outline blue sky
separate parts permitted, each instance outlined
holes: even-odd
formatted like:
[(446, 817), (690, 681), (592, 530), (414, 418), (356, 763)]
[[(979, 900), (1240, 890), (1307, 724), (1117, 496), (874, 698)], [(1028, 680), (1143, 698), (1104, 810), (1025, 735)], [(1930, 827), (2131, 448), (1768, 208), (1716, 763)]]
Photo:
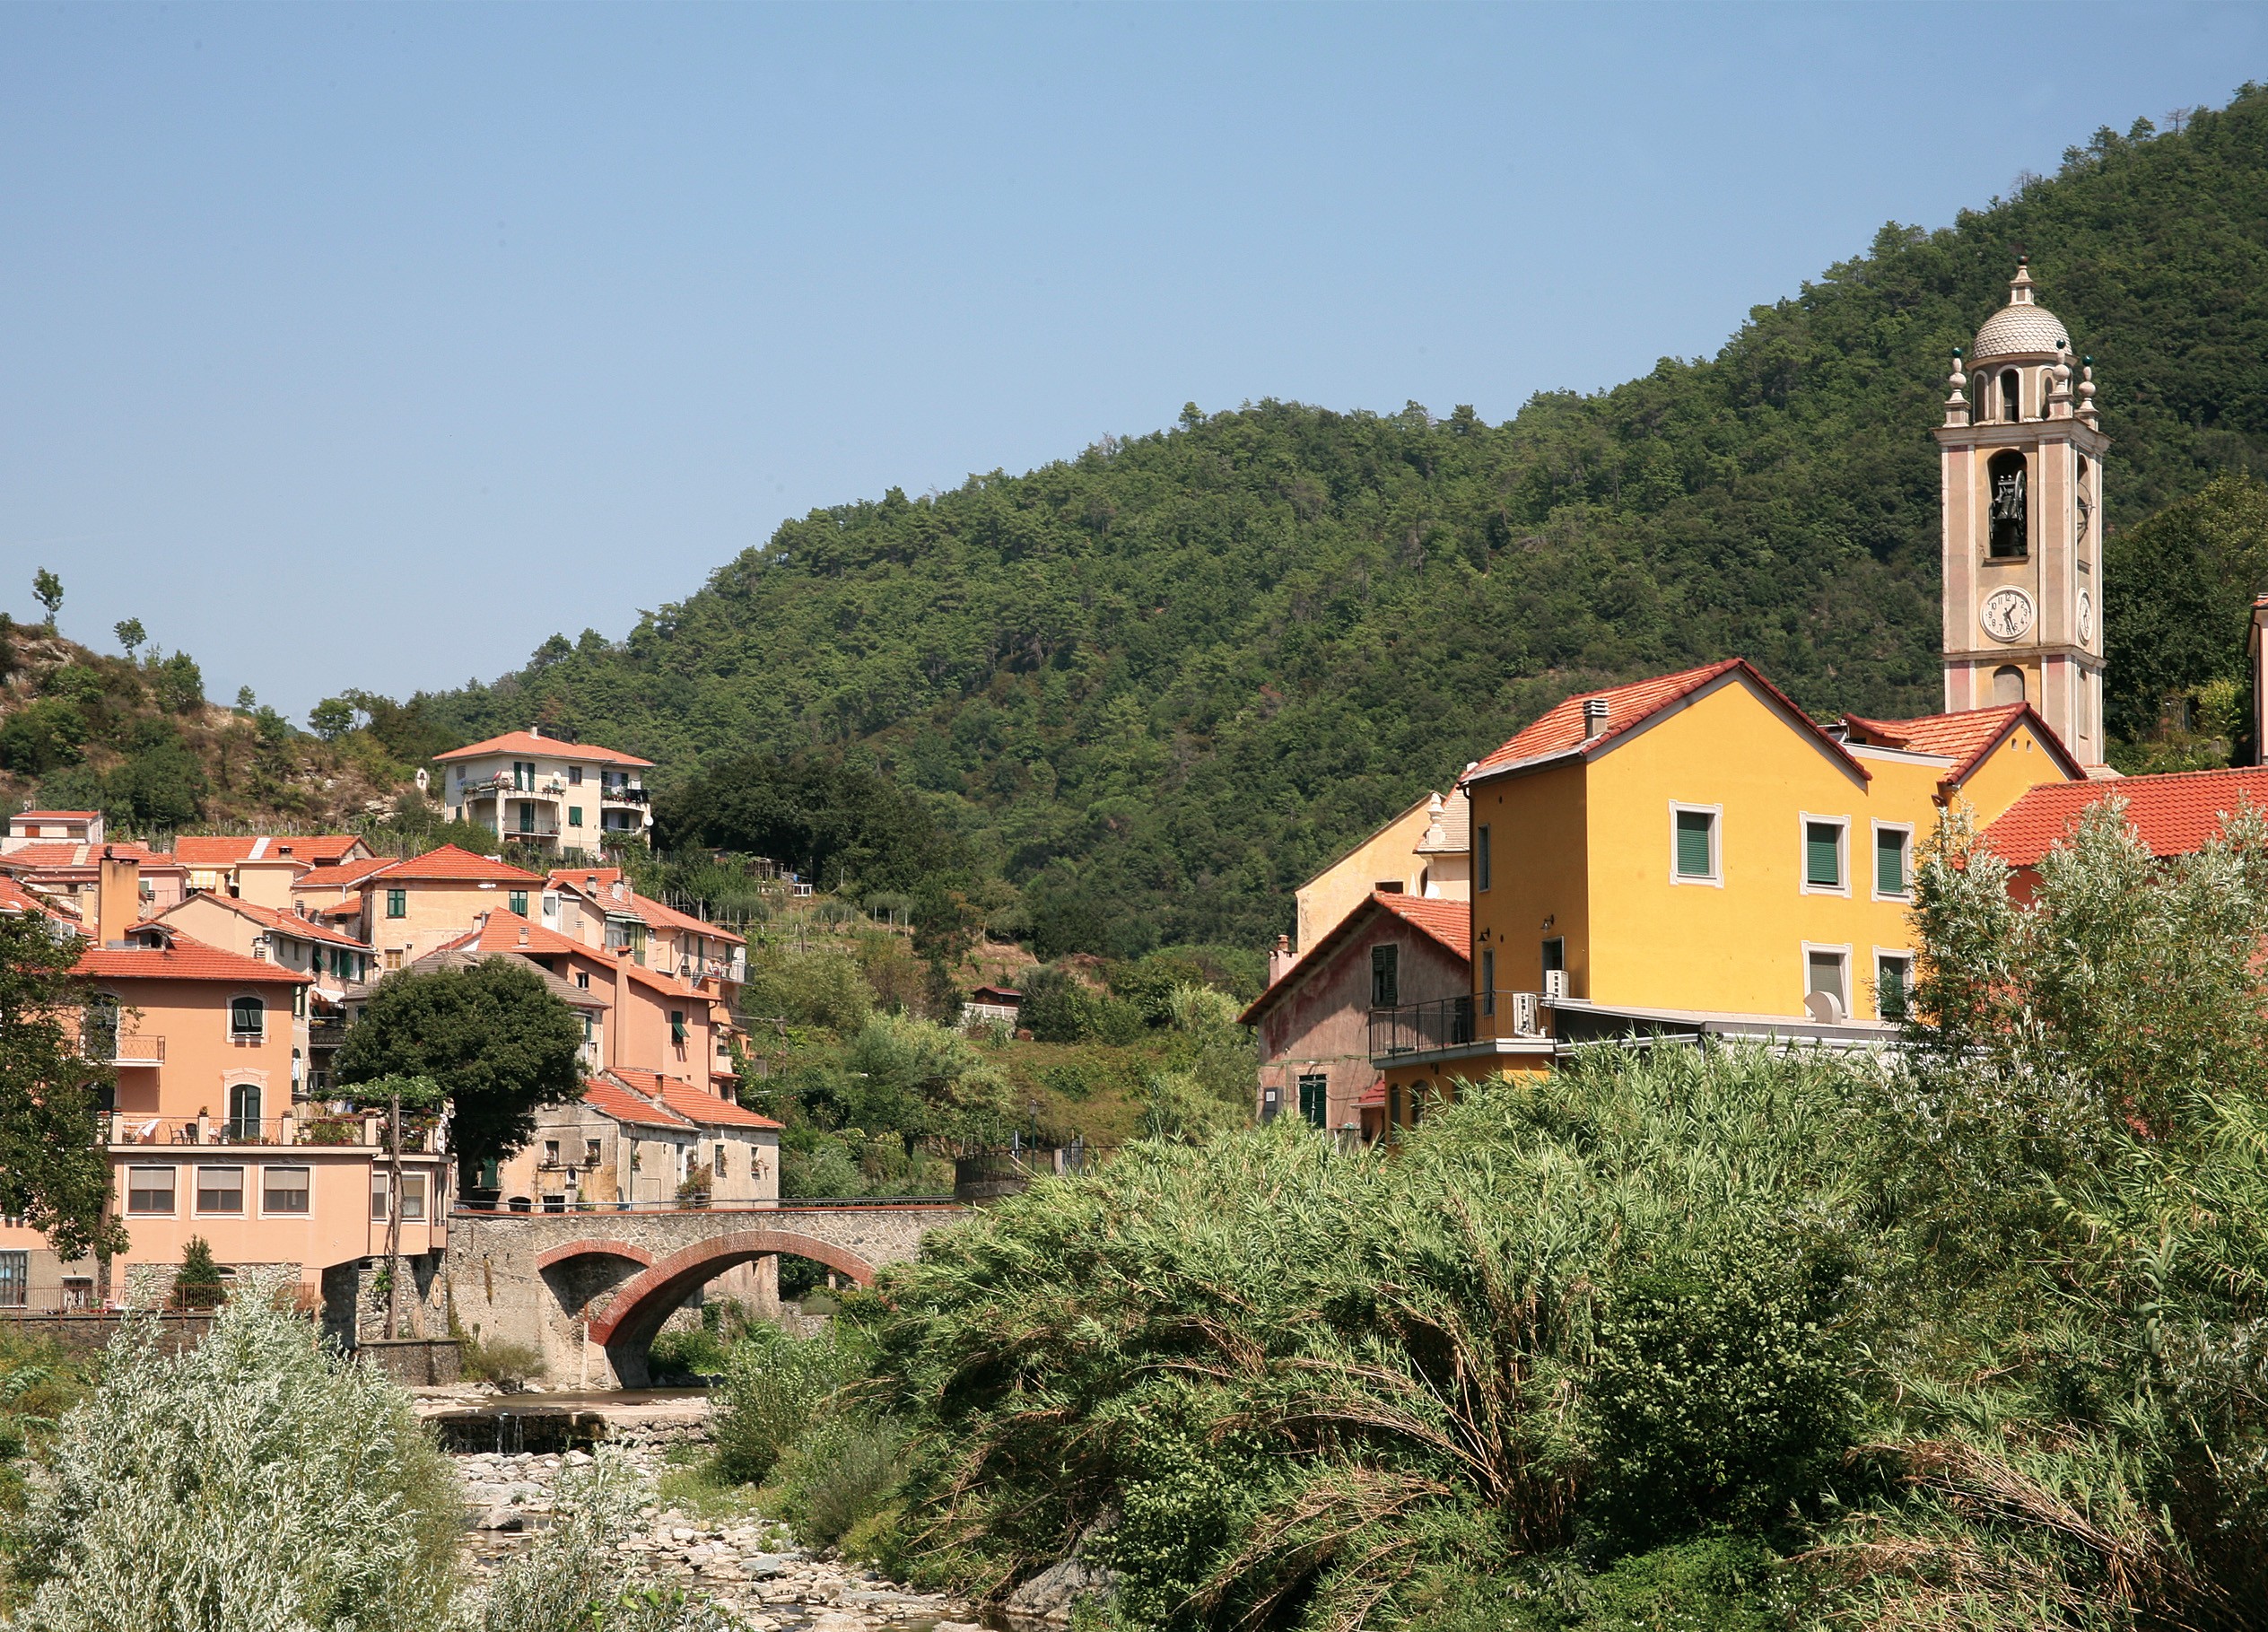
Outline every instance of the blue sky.
[(1470, 403), (1502, 420), (1537, 389), (1595, 388), (1721, 344), (1747, 311), (1864, 246), (1885, 219), (1941, 225), (2088, 136), (2268, 78), (2268, 7), (2073, 5), (1425, 7), (14, 6), (0, 8), (0, 606), (30, 617), (35, 567), (63, 574), (65, 632), (106, 649), (122, 616), (198, 659), (217, 700), (246, 685), (292, 715), (352, 685), (399, 694), (510, 669), (553, 631), (613, 635), (808, 508), (1045, 462), (1095, 441), (1264, 396), (1371, 409)]

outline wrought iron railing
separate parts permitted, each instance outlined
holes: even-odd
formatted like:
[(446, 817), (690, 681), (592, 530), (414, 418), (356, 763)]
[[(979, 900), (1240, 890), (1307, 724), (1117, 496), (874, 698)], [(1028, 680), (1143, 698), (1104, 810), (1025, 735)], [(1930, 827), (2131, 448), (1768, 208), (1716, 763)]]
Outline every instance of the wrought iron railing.
[(1414, 1052), (1430, 1052), (1469, 1044), (1475, 1041), (1473, 998), (1467, 995), (1369, 1010), (1369, 1053), (1374, 1059)]

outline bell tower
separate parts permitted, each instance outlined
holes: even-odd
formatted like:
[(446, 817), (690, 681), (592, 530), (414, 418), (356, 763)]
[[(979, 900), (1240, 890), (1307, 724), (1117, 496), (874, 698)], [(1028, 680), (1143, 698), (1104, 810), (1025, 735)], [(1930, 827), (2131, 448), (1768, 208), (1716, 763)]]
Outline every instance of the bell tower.
[(2065, 325), (2037, 302), (2027, 262), (2019, 261), (2008, 304), (1984, 321), (1965, 362), (1957, 348), (1939, 441), (1941, 447), (1944, 707), (1952, 711), (2028, 701), (2089, 772), (2106, 775), (2102, 709), (2103, 633), (2101, 519), (2102, 458), (2109, 442), (2099, 429), (2090, 364), (2073, 357)]

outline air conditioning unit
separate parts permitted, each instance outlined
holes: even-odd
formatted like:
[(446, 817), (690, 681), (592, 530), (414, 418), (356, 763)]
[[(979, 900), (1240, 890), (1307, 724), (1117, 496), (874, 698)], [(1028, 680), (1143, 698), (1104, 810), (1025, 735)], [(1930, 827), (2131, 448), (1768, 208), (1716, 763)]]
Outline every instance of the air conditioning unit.
[(1540, 1033), (1540, 994), (1532, 992), (1513, 992), (1510, 993), (1513, 1034), (1519, 1036), (1534, 1036)]
[(1566, 972), (1563, 969), (1544, 971), (1542, 978), (1542, 1000), (1546, 1002), (1556, 1002), (1568, 997)]

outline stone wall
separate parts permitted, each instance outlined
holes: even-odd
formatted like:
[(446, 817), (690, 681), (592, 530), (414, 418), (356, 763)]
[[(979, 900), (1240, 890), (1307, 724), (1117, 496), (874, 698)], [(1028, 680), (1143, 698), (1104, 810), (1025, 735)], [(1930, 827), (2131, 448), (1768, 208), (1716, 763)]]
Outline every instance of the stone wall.
[(196, 1345), (210, 1331), (215, 1317), (210, 1313), (136, 1313), (131, 1316), (113, 1311), (12, 1314), (0, 1318), (0, 1331), (36, 1339), (54, 1339), (75, 1353), (107, 1348), (128, 1317), (154, 1328), (159, 1348), (170, 1354)]
[(357, 1358), (408, 1386), (431, 1386), (457, 1383), (462, 1379), (461, 1348), (454, 1339), (405, 1338), (394, 1340), (365, 1339), (355, 1350)]

